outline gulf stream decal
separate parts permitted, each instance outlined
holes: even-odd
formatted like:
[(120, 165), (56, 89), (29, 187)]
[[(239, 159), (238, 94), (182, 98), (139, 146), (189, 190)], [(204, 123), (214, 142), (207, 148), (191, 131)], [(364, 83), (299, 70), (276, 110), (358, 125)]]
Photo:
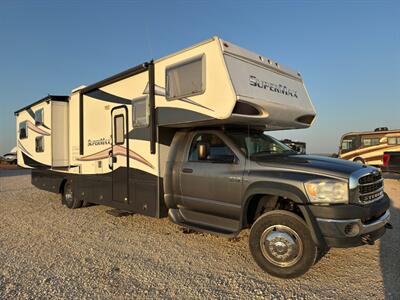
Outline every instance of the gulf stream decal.
[(26, 121), (27, 127), (31, 130), (35, 132), (44, 136), (50, 136), (50, 133), (43, 130), (38, 127), (30, 121)]
[[(108, 148), (101, 151), (85, 156), (79, 158), (76, 160), (83, 161), (92, 161), (104, 159), (108, 158), (110, 154), (111, 149), (109, 148)], [(139, 162), (153, 169), (155, 169), (153, 165), (147, 160), (143, 157), (137, 153), (131, 150), (129, 150), (129, 154), (128, 156), (134, 160)], [(113, 145), (112, 150), (113, 154), (116, 155), (126, 157), (127, 155), (127, 148), (119, 145)]]

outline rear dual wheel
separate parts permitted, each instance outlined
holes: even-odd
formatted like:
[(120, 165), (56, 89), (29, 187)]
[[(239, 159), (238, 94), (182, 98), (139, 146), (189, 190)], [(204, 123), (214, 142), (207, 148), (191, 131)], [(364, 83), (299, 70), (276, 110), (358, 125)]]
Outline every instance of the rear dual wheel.
[(274, 276), (282, 278), (294, 278), (302, 275), (308, 271), (314, 263), (317, 256), (318, 250), (312, 239), (311, 234), (304, 220), (297, 215), (291, 212), (282, 210), (275, 210), (264, 214), (256, 220), (251, 229), (249, 240), (250, 251), (257, 264), (266, 272)]
[(72, 183), (69, 181), (67, 181), (64, 185), (62, 192), (62, 196), (63, 204), (65, 204), (68, 208), (73, 209), (82, 207), (83, 201), (78, 199), (74, 194), (72, 186)]

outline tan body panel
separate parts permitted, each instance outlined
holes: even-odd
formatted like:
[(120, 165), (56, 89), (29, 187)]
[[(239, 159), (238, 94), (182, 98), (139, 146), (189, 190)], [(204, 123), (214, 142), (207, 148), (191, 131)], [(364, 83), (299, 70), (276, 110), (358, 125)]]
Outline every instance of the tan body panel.
[[(211, 125), (229, 123), (236, 123), (264, 126), (271, 121), (270, 128), (300, 128), (307, 127), (311, 124), (301, 124), (294, 119), (303, 114), (316, 115), (299, 74), (277, 64), (268, 63), (268, 59), (234, 45), (215, 37), (178, 52), (154, 61), (155, 99), (155, 107), (159, 126), (185, 127), (201, 125)], [(68, 104), (68, 132), (62, 133), (68, 137), (57, 137), (57, 143), (62, 143), (59, 147), (61, 152), (68, 153), (69, 168), (58, 171), (80, 174), (103, 174), (110, 173), (108, 153), (111, 149), (111, 110), (121, 104), (126, 105), (128, 113), (129, 154), (124, 154), (121, 146), (114, 149), (118, 156), (129, 155), (129, 167), (159, 177), (163, 176), (163, 166), (160, 171), (160, 160), (167, 156), (168, 146), (156, 144), (156, 153), (150, 154), (150, 142), (145, 128), (133, 129), (132, 122), (132, 108), (131, 101), (136, 98), (149, 96), (149, 70), (142, 72), (120, 77), (116, 80), (112, 80), (90, 89), (81, 87), (71, 92)], [(205, 87), (203, 93), (171, 100), (166, 99), (166, 68), (197, 57), (204, 57)], [(298, 90), (298, 99), (288, 97), (280, 92), (261, 90), (257, 87), (246, 88), (245, 98), (237, 93), (244, 89), (238, 89), (250, 84), (246, 76), (235, 80), (236, 90), (233, 84), (232, 73), (224, 56), (226, 53), (240, 60), (241, 64), (249, 64), (248, 72), (253, 72), (255, 65), (258, 71), (256, 75), (276, 83), (281, 80), (283, 85), (293, 87)], [(246, 102), (266, 110), (258, 117), (235, 114), (234, 109), (240, 96)], [(291, 109), (286, 110), (288, 120), (277, 121), (277, 116), (271, 116), (274, 110), (283, 118), (284, 110), (275, 108), (277, 102), (281, 108), (286, 100)], [(52, 166), (52, 157), (46, 152), (35, 155), (36, 159), (47, 165)], [(45, 150), (51, 143), (51, 136), (45, 140)], [(45, 118), (50, 118), (50, 113), (45, 112)], [(162, 149), (167, 153), (160, 154), (158, 149)], [(145, 133), (146, 138), (136, 136)], [(32, 144), (26, 145), (32, 152)], [(83, 143), (81, 144), (81, 131), (83, 135)], [(270, 110), (266, 111), (269, 102)], [(81, 105), (84, 110), (81, 116)], [(22, 117), (23, 111), (18, 118)]]

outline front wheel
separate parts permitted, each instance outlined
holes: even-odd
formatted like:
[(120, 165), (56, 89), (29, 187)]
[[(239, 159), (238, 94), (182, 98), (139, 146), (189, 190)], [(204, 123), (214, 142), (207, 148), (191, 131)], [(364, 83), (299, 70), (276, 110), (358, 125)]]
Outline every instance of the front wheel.
[(315, 262), (317, 255), (317, 247), (314, 243), (306, 223), (297, 215), (291, 212), (282, 210), (274, 210), (266, 213), (259, 217), (253, 225), (250, 232), (249, 241), (250, 250), (253, 257), (259, 266), (268, 273), (274, 276), (282, 278), (294, 278), (302, 275), (308, 271)]

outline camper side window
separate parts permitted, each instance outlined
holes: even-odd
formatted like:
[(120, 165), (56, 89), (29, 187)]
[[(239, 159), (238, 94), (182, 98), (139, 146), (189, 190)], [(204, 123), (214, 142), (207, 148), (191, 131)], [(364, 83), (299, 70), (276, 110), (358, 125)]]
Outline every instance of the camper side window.
[(120, 115), (115, 116), (114, 121), (114, 141), (115, 145), (119, 145), (124, 144), (125, 140), (124, 139), (124, 131), (125, 133), (124, 126), (124, 117), (122, 114)]
[(19, 139), (24, 139), (28, 137), (27, 129), (27, 125), (26, 121), (22, 121), (24, 122), (19, 123)]
[(44, 112), (43, 108), (41, 109), (40, 109), (36, 111), (35, 112), (35, 125), (38, 126), (43, 124), (43, 110)]
[(36, 152), (44, 152), (44, 138), (43, 136), (39, 136), (35, 138), (35, 146)]
[(140, 98), (133, 99), (132, 102), (132, 124), (133, 128), (146, 127), (150, 126), (149, 125), (149, 117), (150, 113), (149, 104), (149, 98), (147, 97), (138, 97)]
[(389, 145), (393, 145), (400, 144), (400, 137), (389, 137), (388, 139), (388, 143)]
[(379, 145), (380, 141), (379, 138), (365, 138), (361, 140), (363, 141), (362, 142), (364, 146), (370, 146)]
[(205, 55), (202, 55), (173, 65), (166, 68), (166, 96), (167, 100), (179, 99), (179, 98), (202, 94), (205, 90)]

